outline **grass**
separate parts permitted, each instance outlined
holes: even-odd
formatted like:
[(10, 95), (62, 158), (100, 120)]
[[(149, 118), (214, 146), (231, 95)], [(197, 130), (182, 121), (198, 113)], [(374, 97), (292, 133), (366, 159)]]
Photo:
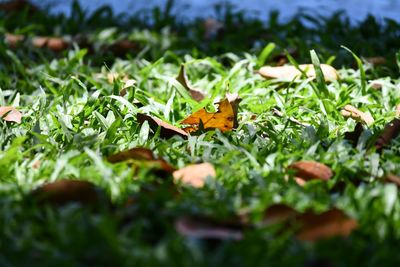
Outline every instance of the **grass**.
[[(400, 260), (397, 252), (400, 239), (400, 203), (396, 185), (382, 183), (381, 177), (389, 173), (400, 175), (400, 139), (396, 139), (380, 153), (369, 147), (371, 143), (395, 116), (395, 109), (400, 97), (400, 80), (396, 57), (400, 44), (400, 25), (394, 21), (376, 22), (371, 16), (358, 25), (351, 25), (346, 17), (339, 13), (327, 19), (301, 14), (286, 23), (277, 22), (277, 14), (272, 14), (267, 25), (230, 10), (221, 13), (219, 18), (225, 26), (224, 34), (210, 40), (204, 39), (200, 20), (183, 22), (174, 14), (158, 11), (120, 19), (107, 8), (100, 9), (92, 16), (88, 16), (75, 4), (72, 18), (37, 13), (30, 17), (23, 12), (4, 15), (0, 20), (0, 32), (22, 33), (31, 37), (38, 35), (85, 35), (98, 46), (91, 51), (75, 47), (61, 53), (33, 48), (26, 43), (12, 50), (4, 42), (0, 41), (0, 105), (14, 105), (24, 114), (21, 125), (0, 120), (0, 266), (111, 266), (155, 265), (174, 266), (192, 265), (307, 266), (396, 265)], [(200, 215), (224, 220), (244, 211), (248, 212), (253, 222), (259, 222), (265, 209), (274, 203), (285, 203), (299, 211), (311, 209), (320, 212), (336, 206), (358, 220), (359, 228), (347, 239), (335, 238), (314, 243), (300, 242), (290, 233), (282, 234), (277, 226), (257, 227), (246, 230), (244, 240), (219, 242), (186, 238), (176, 233), (173, 221), (183, 215)], [(231, 132), (209, 131), (185, 140), (179, 137), (161, 139), (144, 124), (140, 126), (136, 120), (136, 113), (148, 113), (175, 124), (192, 112), (221, 98), (227, 91), (239, 93), (242, 99), (239, 110), (239, 128)], [(137, 146), (149, 148), (176, 168), (198, 162), (210, 162), (216, 167), (217, 178), (208, 180), (204, 189), (177, 186), (180, 196), (176, 198), (169, 190), (170, 177), (159, 177), (146, 167), (139, 168), (136, 179), (132, 179), (132, 169), (123, 164), (109, 164), (105, 157), (119, 151)], [(58, 209), (34, 205), (29, 193), (42, 184), (62, 178), (87, 180), (104, 189), (114, 204), (115, 210), (101, 209), (95, 212), (74, 204)], [(327, 85), (321, 78), (289, 83), (265, 79), (254, 73), (263, 64), (274, 64), (273, 58), (289, 48), (297, 48), (297, 55), (290, 59), (300, 63), (330, 63), (338, 69), (341, 80)], [(335, 174), (329, 182), (313, 181), (302, 187), (285, 179), (287, 165), (299, 160), (315, 160), (330, 166)], [(343, 119), (340, 111), (347, 103), (370, 112), (376, 122), (365, 131), (355, 148), (344, 138), (344, 133), (354, 129), (355, 121)], [(175, 82), (181, 63), (185, 63), (192, 84), (211, 96), (199, 105)], [(140, 50), (119, 58), (98, 47), (125, 37), (140, 44)], [(137, 82), (125, 97), (120, 96), (124, 75)], [(384, 56), (388, 62), (382, 66), (373, 66), (362, 59), (373, 56)], [(120, 76), (112, 84), (107, 81), (107, 73), (116, 73)], [(288, 116), (311, 125), (305, 127), (289, 122)], [(383, 84), (380, 90), (372, 89), (371, 80), (378, 80)], [(127, 208), (124, 203), (134, 194), (136, 204)], [(276, 107), (286, 115), (281, 118), (271, 112)], [(335, 190), (342, 183), (345, 189)]]

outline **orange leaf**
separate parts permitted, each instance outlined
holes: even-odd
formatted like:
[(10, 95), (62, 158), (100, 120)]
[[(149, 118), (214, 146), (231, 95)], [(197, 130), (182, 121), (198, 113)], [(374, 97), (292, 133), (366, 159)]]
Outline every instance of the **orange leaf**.
[(185, 119), (180, 123), (190, 125), (192, 126), (182, 129), (185, 131), (190, 133), (199, 130), (201, 123), (204, 129), (215, 129), (217, 128), (224, 132), (232, 130), (237, 124), (237, 111), (238, 99), (240, 102), (240, 99), (231, 97), (231, 101), (227, 98), (223, 100), (219, 103), (218, 111), (214, 113), (207, 112), (204, 108), (194, 113)]
[(0, 107), (0, 116), (3, 120), (11, 122), (21, 123), (22, 114), (18, 110), (11, 106), (7, 106), (5, 107)]
[(205, 179), (209, 176), (213, 177), (217, 176), (214, 168), (212, 164), (208, 163), (203, 163), (199, 164), (189, 165), (183, 168), (173, 172), (173, 175), (175, 182), (179, 182), (179, 181), (185, 184), (187, 184), (197, 188), (200, 188), (204, 186)]
[[(281, 79), (292, 80), (301, 78), (302, 74), (295, 66), (279, 66), (277, 67), (265, 66), (260, 68), (259, 72), (263, 77), (273, 79)], [(323, 73), (326, 81), (331, 81), (338, 80), (339, 77), (336, 71), (331, 65), (321, 64), (320, 66)], [(307, 77), (313, 78), (317, 77), (316, 76), (313, 64), (303, 64), (298, 67), (306, 73)]]
[(137, 119), (139, 123), (143, 123), (144, 121), (148, 121), (149, 125), (152, 129), (156, 131), (159, 126), (160, 128), (160, 136), (164, 138), (170, 138), (175, 135), (178, 135), (184, 138), (188, 137), (188, 133), (181, 129), (175, 126), (169, 124), (157, 118), (152, 117), (144, 114), (138, 113), (137, 115)]

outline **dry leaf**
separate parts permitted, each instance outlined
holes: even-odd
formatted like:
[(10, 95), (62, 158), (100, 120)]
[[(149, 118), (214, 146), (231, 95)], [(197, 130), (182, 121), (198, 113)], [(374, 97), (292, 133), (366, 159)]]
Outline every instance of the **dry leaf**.
[(213, 38), (221, 36), (224, 30), (224, 25), (220, 22), (214, 19), (210, 18), (205, 20), (203, 25), (204, 27), (204, 38), (207, 40), (213, 39)]
[(98, 204), (101, 200), (105, 198), (104, 193), (97, 187), (93, 184), (89, 182), (85, 181), (73, 180), (67, 180), (63, 179), (65, 180), (60, 180), (50, 183), (45, 184), (36, 189), (31, 193), (31, 197), (39, 204), (43, 204), (64, 205), (74, 202), (87, 205)]
[(216, 173), (214, 168), (212, 164), (208, 163), (200, 163), (202, 164), (197, 164), (189, 165), (183, 168), (173, 172), (174, 181), (193, 186), (193, 187), (200, 188), (204, 186), (205, 180), (208, 176), (215, 177)]
[(393, 174), (388, 174), (382, 179), (387, 183), (392, 183), (400, 187), (400, 177)]
[(356, 229), (358, 225), (357, 221), (349, 217), (340, 210), (335, 208), (320, 214), (316, 214), (312, 212), (308, 212), (298, 217), (298, 221), (299, 221), (301, 225), (301, 229), (297, 235), (298, 239), (311, 242), (320, 240), (339, 236), (346, 237), (350, 235), (352, 231)]
[(19, 35), (7, 33), (5, 35), (5, 41), (10, 47), (14, 48), (20, 43), (24, 41), (25, 37), (23, 35)]
[(199, 102), (203, 100), (205, 96), (200, 90), (195, 89), (189, 85), (189, 83), (185, 69), (184, 65), (182, 64), (177, 78), (176, 79), (185, 89), (189, 91), (193, 99)]
[(326, 181), (330, 179), (333, 175), (333, 173), (331, 169), (325, 165), (321, 163), (313, 161), (300, 161), (292, 164), (287, 168), (292, 169), (296, 171), (295, 174), (295, 181), (300, 185), (304, 185), (306, 181), (312, 180), (315, 179), (325, 180)]
[(138, 44), (132, 41), (128, 40), (120, 40), (115, 42), (108, 47), (108, 50), (112, 53), (117, 56), (124, 56), (129, 53), (137, 51), (140, 48)]
[(373, 80), (375, 81), (371, 81), (370, 84), (371, 88), (376, 89), (374, 90), (379, 90), (381, 89), (383, 85), (381, 81), (377, 80)]
[(389, 123), (385, 126), (382, 132), (376, 141), (375, 144), (376, 149), (379, 151), (385, 146), (389, 144), (390, 144), (390, 142), (400, 134), (400, 119), (396, 118)]
[(386, 64), (387, 60), (383, 57), (377, 56), (379, 57), (372, 57), (364, 58), (366, 62), (367, 62), (371, 64), (376, 66), (377, 65), (382, 65)]
[(355, 127), (354, 131), (350, 132), (348, 132), (344, 133), (345, 139), (350, 141), (353, 145), (357, 145), (359, 138), (364, 130), (362, 123), (358, 122)]
[(32, 44), (34, 47), (41, 48), (47, 47), (49, 49), (55, 52), (60, 52), (68, 48), (69, 46), (69, 42), (67, 42), (64, 38), (58, 37), (54, 37), (39, 36), (32, 38)]
[(138, 112), (137, 117), (138, 122), (142, 124), (144, 121), (148, 121), (150, 127), (155, 131), (160, 127), (160, 137), (165, 138), (170, 138), (176, 135), (178, 135), (184, 138), (188, 138), (188, 133), (177, 127), (169, 124), (157, 118), (152, 117), (144, 114), (139, 113)]
[(298, 212), (292, 208), (284, 204), (275, 204), (271, 206), (265, 211), (265, 212), (263, 220), (263, 224), (269, 225), (284, 222), (298, 215)]
[(184, 236), (189, 238), (206, 239), (229, 240), (239, 240), (243, 239), (243, 234), (242, 230), (237, 227), (230, 226), (215, 222), (210, 222), (212, 221), (206, 219), (193, 217), (183, 217), (176, 220), (175, 225), (177, 232)]
[[(295, 66), (279, 66), (277, 67), (265, 66), (259, 69), (259, 74), (266, 78), (292, 80), (301, 78), (302, 74)], [(320, 66), (323, 73), (326, 81), (331, 81), (338, 80), (339, 77), (336, 71), (331, 65), (321, 64)], [(307, 77), (313, 78), (317, 77), (316, 76), (313, 64), (303, 64), (298, 67), (306, 73)]]
[(150, 163), (154, 165), (158, 165), (160, 169), (169, 173), (175, 171), (175, 168), (168, 164), (165, 160), (156, 158), (151, 150), (144, 148), (133, 148), (128, 150), (120, 152), (117, 153), (108, 157), (107, 160), (112, 163), (116, 163), (131, 160), (144, 161)]
[(355, 120), (360, 121), (364, 123), (369, 126), (370, 125), (374, 123), (374, 119), (373, 118), (370, 114), (366, 113), (365, 113), (350, 105), (346, 105), (342, 111), (341, 110), (341, 114), (345, 117), (350, 117)]
[(238, 103), (240, 102), (240, 98), (238, 98), (237, 94), (233, 95), (228, 94), (227, 98), (218, 103), (219, 104), (218, 111), (214, 113), (209, 113), (203, 108), (189, 116), (180, 123), (190, 125), (190, 126), (183, 129), (184, 131), (189, 132), (195, 132), (199, 130), (201, 124), (204, 129), (219, 129), (223, 132), (230, 131), (237, 126), (237, 115)]
[(20, 112), (15, 108), (11, 106), (6, 106), (4, 107), (0, 107), (0, 116), (3, 120), (11, 122), (21, 123), (22, 115), (22, 113)]

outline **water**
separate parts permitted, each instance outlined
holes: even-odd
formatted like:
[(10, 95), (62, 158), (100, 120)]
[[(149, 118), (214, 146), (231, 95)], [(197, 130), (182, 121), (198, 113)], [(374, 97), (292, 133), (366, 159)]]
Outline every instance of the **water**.
[[(280, 16), (282, 20), (288, 19), (301, 10), (328, 16), (339, 10), (345, 11), (354, 23), (365, 18), (368, 14), (372, 14), (379, 19), (390, 18), (400, 22), (400, 1), (396, 0), (307, 0), (303, 1), (299, 0), (232, 0), (228, 1), (216, 0), (175, 0), (174, 13), (181, 17), (187, 19), (198, 17), (211, 17), (215, 15), (215, 11), (213, 7), (218, 4), (230, 2), (239, 10), (246, 10), (249, 15), (257, 17), (261, 19), (267, 19), (270, 12), (276, 10), (280, 12)], [(167, 0), (80, 0), (82, 7), (89, 12), (93, 11), (100, 6), (106, 4), (110, 5), (116, 13), (134, 13), (143, 9), (149, 9), (156, 6), (164, 6)], [(70, 14), (70, 7), (73, 0), (65, 0), (61, 1), (53, 0), (33, 0), (34, 4), (41, 5), (50, 3), (53, 5), (52, 12), (57, 13), (61, 12), (66, 14)]]

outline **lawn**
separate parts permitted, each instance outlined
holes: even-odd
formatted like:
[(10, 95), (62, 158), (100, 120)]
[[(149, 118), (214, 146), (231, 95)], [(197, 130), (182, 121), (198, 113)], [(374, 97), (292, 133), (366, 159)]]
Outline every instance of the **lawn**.
[[(0, 266), (359, 266), (397, 266), (400, 262), (400, 205), (398, 189), (400, 178), (400, 70), (400, 24), (391, 20), (377, 22), (372, 16), (354, 26), (341, 12), (327, 18), (302, 13), (287, 22), (280, 22), (278, 13), (271, 13), (268, 23), (249, 18), (245, 14), (228, 9), (216, 10), (218, 20), (183, 21), (167, 7), (124, 17), (113, 14), (110, 8), (101, 8), (89, 16), (75, 3), (71, 18), (26, 8), (14, 12), (0, 11), (0, 186)], [(285, 76), (286, 69), (275, 69), (279, 77), (264, 78), (262, 66), (288, 66), (298, 76)], [(203, 114), (197, 124), (187, 123), (185, 118), (198, 111)], [(333, 65), (335, 78), (328, 80), (324, 65)], [(186, 86), (177, 77), (183, 66), (186, 72)], [(190, 90), (197, 88), (203, 99), (197, 102)], [(205, 117), (215, 119), (219, 123), (211, 125)]]

